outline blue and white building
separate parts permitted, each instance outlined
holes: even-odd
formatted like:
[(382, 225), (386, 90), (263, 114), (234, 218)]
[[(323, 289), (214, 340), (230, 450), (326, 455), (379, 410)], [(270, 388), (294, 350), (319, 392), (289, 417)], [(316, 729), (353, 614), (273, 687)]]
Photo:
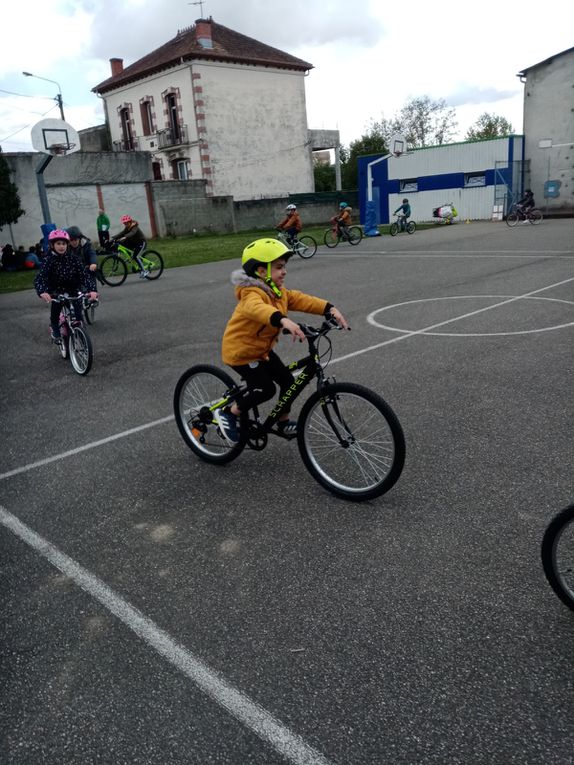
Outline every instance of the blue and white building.
[(359, 157), (359, 193), (361, 220), (363, 224), (370, 189), (378, 224), (388, 224), (393, 218), (393, 212), (407, 197), (411, 206), (413, 220), (421, 222), (433, 220), (433, 209), (452, 202), (461, 220), (486, 220), (501, 216), (530, 183), (529, 166), (524, 160), (524, 138), (518, 134), (507, 137), (442, 145), (411, 150), (399, 157), (379, 155)]

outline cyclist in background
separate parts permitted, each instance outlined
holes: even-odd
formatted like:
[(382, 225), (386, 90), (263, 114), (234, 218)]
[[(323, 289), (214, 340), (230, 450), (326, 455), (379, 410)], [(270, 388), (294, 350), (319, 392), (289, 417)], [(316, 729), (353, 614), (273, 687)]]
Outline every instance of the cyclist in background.
[[(294, 383), (293, 375), (273, 350), (282, 329), (291, 334), (294, 340), (304, 341), (305, 337), (299, 325), (287, 317), (288, 309), (334, 318), (341, 327), (348, 329), (347, 322), (339, 310), (326, 300), (295, 290), (288, 290), (284, 285), (287, 261), (294, 253), (277, 239), (257, 239), (244, 249), (242, 257), (242, 269), (234, 271), (231, 276), (238, 302), (224, 332), (222, 344), (222, 358), (249, 386), (240, 400), (228, 408), (215, 411), (214, 415), (222, 434), (230, 445), (239, 441), (238, 418), (241, 413), (274, 397), (277, 383), (282, 398)], [(285, 414), (278, 422), (278, 429), (283, 435), (296, 436), (296, 423)]]
[(533, 193), (530, 189), (526, 189), (523, 196), (517, 204), (520, 209), (522, 213), (526, 214), (535, 207), (535, 203)]
[(146, 249), (147, 243), (145, 236), (139, 227), (138, 222), (128, 215), (123, 215), (120, 220), (124, 228), (121, 232), (112, 237), (112, 243), (116, 242), (121, 244), (132, 250), (132, 259), (138, 262), (141, 269), (140, 274), (140, 278), (145, 278), (149, 273), (144, 267), (143, 263), (140, 257)]
[(405, 231), (408, 219), (411, 215), (411, 208), (408, 199), (402, 199), (402, 204), (395, 210), (393, 214), (401, 213), (400, 223), (400, 227), (401, 231)]
[[(39, 297), (46, 302), (51, 304), (50, 317), (51, 335), (54, 342), (60, 342), (59, 318), (61, 307), (58, 302), (52, 302), (52, 295), (67, 293), (75, 297), (80, 291), (89, 293), (90, 299), (94, 301), (98, 299), (95, 281), (92, 273), (84, 268), (77, 256), (72, 253), (69, 246), (70, 238), (66, 230), (57, 229), (50, 232), (48, 237), (49, 245), (48, 253), (42, 262), (42, 266), (34, 281), (34, 286)], [(82, 308), (81, 301), (72, 302), (75, 317), (77, 321), (82, 321)]]
[(352, 208), (345, 202), (341, 202), (339, 205), (339, 213), (332, 219), (337, 227), (338, 234), (341, 235), (348, 232), (348, 228), (352, 225), (352, 217), (351, 219)]
[(302, 222), (299, 214), (297, 211), (296, 205), (290, 203), (286, 208), (286, 217), (276, 226), (277, 230), (284, 230), (287, 236), (287, 240), (290, 245), (293, 245), (297, 236), (302, 230)]
[(95, 277), (102, 281), (97, 272), (98, 266), (96, 253), (92, 245), (91, 240), (84, 236), (77, 226), (71, 226), (66, 230), (70, 238), (70, 249), (72, 253), (78, 257), (85, 268), (93, 273)]

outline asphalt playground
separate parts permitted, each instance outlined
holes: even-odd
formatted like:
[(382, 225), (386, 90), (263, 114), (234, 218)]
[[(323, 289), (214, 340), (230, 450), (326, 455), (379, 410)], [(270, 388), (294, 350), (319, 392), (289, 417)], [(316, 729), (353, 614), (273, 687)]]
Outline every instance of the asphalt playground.
[[(2, 448), (0, 470), (0, 761), (4, 765), (106, 763), (229, 765), (422, 765), (564, 765), (574, 762), (573, 614), (560, 603), (545, 582), (538, 551), (549, 518), (573, 500), (574, 221), (552, 220), (511, 230), (503, 223), (473, 223), (364, 240), (358, 247), (320, 248), (314, 259), (290, 261), (286, 284), (329, 299), (345, 313), (353, 331), (333, 333), (332, 376), (376, 389), (392, 405), (404, 428), (408, 455), (401, 479), (389, 493), (369, 503), (352, 503), (331, 496), (305, 471), (295, 442), (273, 440), (263, 452), (246, 451), (226, 468), (201, 463), (185, 446), (172, 417), (172, 394), (181, 372), (197, 362), (219, 363), (220, 338), (235, 301), (228, 276), (240, 259), (166, 271), (155, 284), (131, 276), (121, 288), (104, 288), (92, 335), (96, 357), (90, 375), (81, 379), (48, 342), (48, 310), (31, 291), (0, 296)], [(283, 336), (278, 349), (284, 360), (295, 359), (303, 348)]]

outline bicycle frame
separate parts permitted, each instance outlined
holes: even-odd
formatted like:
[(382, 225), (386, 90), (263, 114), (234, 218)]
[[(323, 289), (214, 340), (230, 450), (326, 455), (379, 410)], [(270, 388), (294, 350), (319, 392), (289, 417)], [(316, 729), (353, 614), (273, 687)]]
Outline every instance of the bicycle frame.
[[(326, 321), (320, 331), (315, 330), (311, 336), (307, 335), (307, 340), (309, 347), (309, 354), (303, 358), (286, 365), (291, 372), (299, 372), (293, 383), (284, 393), (269, 414), (263, 423), (259, 423), (257, 407), (252, 408), (256, 421), (260, 426), (262, 432), (269, 433), (283, 437), (277, 430), (273, 430), (273, 427), (297, 399), (308, 384), (317, 378), (317, 391), (325, 388), (327, 382), (317, 349), (317, 341), (332, 329), (342, 329), (331, 325), (326, 329)], [(235, 402), (246, 388), (246, 385), (238, 385), (228, 391), (225, 397), (209, 407), (212, 412)], [(327, 419), (341, 442), (341, 439), (333, 425), (330, 415), (326, 412)], [(303, 325), (299, 325), (309, 332), (310, 328)]]
[[(134, 251), (117, 242), (112, 245), (109, 251), (109, 254), (114, 254), (128, 266), (132, 267), (133, 266), (140, 270), (140, 266), (136, 258), (134, 258)], [(154, 264), (145, 257), (145, 249), (144, 252), (136, 256), (140, 258), (145, 268), (151, 268)]]

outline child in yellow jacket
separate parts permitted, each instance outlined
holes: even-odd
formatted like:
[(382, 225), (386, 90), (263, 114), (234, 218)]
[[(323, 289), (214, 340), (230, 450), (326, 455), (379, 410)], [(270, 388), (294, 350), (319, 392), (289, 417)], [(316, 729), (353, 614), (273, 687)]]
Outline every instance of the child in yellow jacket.
[[(246, 381), (247, 389), (242, 398), (226, 409), (216, 410), (215, 417), (222, 433), (230, 445), (239, 441), (238, 418), (241, 413), (272, 398), (279, 384), (281, 396), (294, 382), (294, 377), (273, 349), (283, 329), (293, 336), (293, 341), (306, 339), (301, 328), (286, 315), (289, 309), (333, 318), (346, 330), (348, 325), (342, 313), (328, 301), (296, 290), (288, 290), (284, 285), (287, 261), (294, 253), (276, 239), (258, 239), (246, 247), (242, 257), (242, 270), (233, 272), (232, 278), (238, 303), (225, 329), (222, 344), (222, 359)], [(296, 425), (285, 412), (277, 425), (284, 435), (296, 436)]]

